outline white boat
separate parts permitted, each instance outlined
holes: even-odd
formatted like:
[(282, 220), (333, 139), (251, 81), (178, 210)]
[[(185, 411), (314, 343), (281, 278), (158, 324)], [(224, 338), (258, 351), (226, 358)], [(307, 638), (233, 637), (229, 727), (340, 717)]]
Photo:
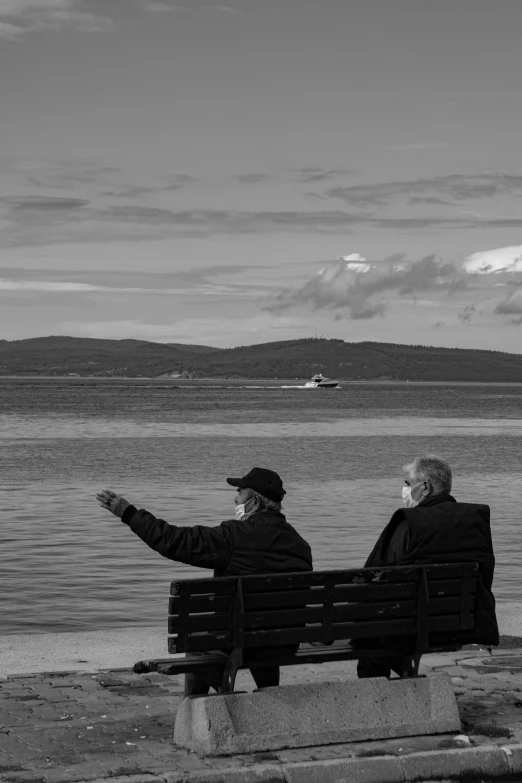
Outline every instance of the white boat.
[(335, 388), (339, 386), (339, 381), (330, 379), (325, 377), (320, 373), (313, 376), (311, 380), (305, 383), (305, 388)]

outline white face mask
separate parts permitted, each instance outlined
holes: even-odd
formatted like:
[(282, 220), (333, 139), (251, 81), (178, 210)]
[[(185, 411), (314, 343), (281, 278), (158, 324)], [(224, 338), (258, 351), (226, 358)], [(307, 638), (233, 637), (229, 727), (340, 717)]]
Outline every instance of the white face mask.
[(236, 506), (235, 515), (237, 520), (241, 521), (248, 516), (250, 512), (246, 512), (246, 507), (251, 501), (256, 499), (252, 497), (244, 504), (237, 504)]
[(413, 487), (407, 486), (402, 487), (402, 497), (403, 501), (408, 508), (412, 508), (418, 505), (419, 501), (412, 498), (411, 494), (413, 489), (425, 482), (420, 482)]

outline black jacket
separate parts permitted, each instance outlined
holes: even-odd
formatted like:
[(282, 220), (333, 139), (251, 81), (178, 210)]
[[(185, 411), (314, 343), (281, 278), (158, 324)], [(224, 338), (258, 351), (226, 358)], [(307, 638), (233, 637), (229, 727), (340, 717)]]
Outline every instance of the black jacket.
[(214, 527), (197, 525), (189, 527), (172, 525), (142, 509), (138, 510), (132, 505), (125, 510), (122, 519), (148, 546), (166, 558), (203, 568), (213, 569), (216, 577), (312, 570), (312, 555), (310, 546), (286, 520), (285, 516), (278, 512), (266, 510), (253, 514), (243, 521), (227, 520)]
[(486, 505), (456, 502), (452, 495), (438, 495), (425, 500), (415, 508), (397, 510), (380, 536), (367, 561), (365, 566), (453, 563), (473, 561), (479, 563), (479, 569), (475, 608), (475, 627), (472, 631), (459, 633), (459, 638), (466, 643), (499, 644), (499, 638), (492, 587), (495, 562), (490, 527), (490, 508)]

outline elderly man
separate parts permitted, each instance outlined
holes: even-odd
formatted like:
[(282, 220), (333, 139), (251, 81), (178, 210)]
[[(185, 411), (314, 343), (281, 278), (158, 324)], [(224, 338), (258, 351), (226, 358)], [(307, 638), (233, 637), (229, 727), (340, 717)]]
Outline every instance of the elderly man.
[[(154, 516), (146, 510), (136, 508), (123, 498), (110, 490), (103, 490), (96, 496), (99, 504), (118, 517), (151, 548), (166, 558), (199, 567), (213, 569), (216, 577), (287, 572), (312, 570), (312, 555), (310, 546), (288, 522), (281, 512), (281, 501), (286, 493), (279, 475), (272, 470), (256, 467), (242, 478), (227, 478), (228, 484), (237, 488), (235, 519), (229, 519), (214, 527), (200, 526), (176, 526)], [(279, 667), (256, 667), (254, 662), (269, 653), (294, 653), (299, 645), (275, 648), (245, 649), (245, 660), (253, 662), (250, 670), (258, 688), (279, 685)], [(185, 696), (207, 694), (211, 686), (218, 690), (219, 676), (210, 672), (185, 675)]]
[[(487, 505), (457, 502), (451, 494), (452, 474), (449, 464), (434, 454), (419, 457), (403, 468), (406, 474), (402, 495), (406, 508), (397, 510), (381, 534), (365, 565), (369, 567), (387, 565), (401, 566), (406, 565), (468, 562), (478, 562), (479, 568), (475, 612), (475, 629), (466, 633), (466, 639), (459, 633), (459, 642), (498, 645), (499, 638), (492, 585), (495, 561), (490, 528), (490, 509)], [(358, 667), (358, 677), (390, 676), (391, 670), (401, 674), (403, 657), (394, 656), (391, 648), (389, 659), (360, 660)], [(452, 635), (449, 631), (433, 641), (450, 642)]]

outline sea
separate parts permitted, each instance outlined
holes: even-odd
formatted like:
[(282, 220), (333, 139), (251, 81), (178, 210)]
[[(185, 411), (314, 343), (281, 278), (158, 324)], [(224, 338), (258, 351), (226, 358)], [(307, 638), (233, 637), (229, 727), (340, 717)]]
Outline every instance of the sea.
[(175, 525), (215, 525), (234, 516), (234, 490), (226, 484), (226, 477), (243, 475), (256, 465), (280, 472), (286, 489), (283, 513), (312, 546), (315, 569), (360, 568), (384, 525), (402, 503), (403, 465), (419, 455), (433, 452), (450, 461), (454, 476), (453, 494), (458, 500), (490, 504), (496, 564), (494, 591), (499, 602), (522, 601), (522, 385), (487, 384), (343, 383), (339, 389), (305, 389), (296, 381), (201, 382), (187, 381), (0, 378), (0, 515), (2, 540), (0, 566), (0, 635), (84, 631), (165, 624), (170, 580), (208, 576), (212, 573), (168, 560), (149, 549), (124, 523), (99, 506), (94, 496), (101, 489), (108, 488)]

